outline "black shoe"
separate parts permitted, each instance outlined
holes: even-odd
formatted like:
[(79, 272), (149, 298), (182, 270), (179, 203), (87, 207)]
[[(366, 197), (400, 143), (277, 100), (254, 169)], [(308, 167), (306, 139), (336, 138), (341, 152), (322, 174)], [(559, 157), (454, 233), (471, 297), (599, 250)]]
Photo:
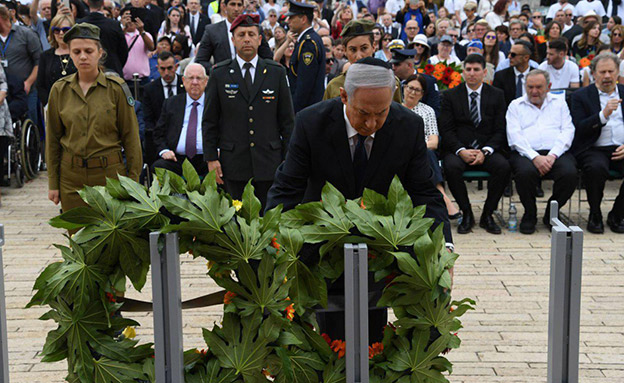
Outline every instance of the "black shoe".
[(467, 212), (463, 212), (463, 215), (462, 220), (458, 227), (458, 230), (457, 230), (459, 234), (466, 234), (472, 231), (473, 226), (474, 227), (475, 223), (474, 216), (471, 210)]
[(536, 189), (536, 196), (537, 198), (541, 198), (544, 197), (544, 192), (541, 186), (538, 186)]
[(590, 213), (588, 220), (587, 229), (590, 233), (600, 234), (604, 233), (604, 225), (602, 219), (602, 215), (599, 213)]
[(480, 223), (479, 226), (485, 229), (488, 233), (495, 234), (501, 234), (501, 229), (495, 222), (491, 214), (481, 215)]
[(536, 216), (524, 214), (520, 223), (519, 227), (519, 231), (523, 234), (532, 234), (535, 232), (537, 220)]
[(513, 188), (511, 184), (509, 184), (504, 190), (503, 196), (504, 195), (506, 197), (511, 197), (511, 196), (513, 192)]
[(608, 215), (607, 222), (607, 224), (613, 232), (618, 233), (624, 233), (624, 218), (617, 218), (613, 212), (612, 210)]
[(460, 218), (461, 216), (462, 218), (462, 212), (460, 211), (452, 215), (449, 215), (449, 219), (452, 220), (456, 220)]

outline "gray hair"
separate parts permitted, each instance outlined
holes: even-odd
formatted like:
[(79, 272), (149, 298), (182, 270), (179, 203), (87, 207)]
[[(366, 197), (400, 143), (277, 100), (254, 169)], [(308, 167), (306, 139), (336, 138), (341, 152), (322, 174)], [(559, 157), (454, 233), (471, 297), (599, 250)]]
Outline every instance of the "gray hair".
[(394, 74), (392, 70), (379, 66), (356, 63), (354, 63), (349, 68), (347, 72), (344, 87), (350, 102), (356, 90), (362, 88), (390, 88), (394, 94), (396, 86), (396, 82)]
[(547, 85), (550, 84), (550, 76), (548, 72), (544, 70), (538, 69), (532, 69), (526, 76), (525, 81), (529, 81), (527, 80), (531, 77), (542, 75), (545, 78)]
[(207, 74), (205, 68), (204, 69), (203, 65), (196, 63), (192, 63), (188, 64), (184, 71), (184, 72), (183, 76), (186, 77), (189, 70), (190, 69), (198, 67), (201, 71), (202, 77), (206, 78), (207, 76)]
[(618, 56), (614, 53), (608, 51), (604, 51), (599, 54), (595, 56), (590, 65), (590, 69), (592, 73), (595, 72), (597, 66), (600, 61), (607, 60), (612, 60), (614, 64), (615, 62), (616, 68), (619, 72), (620, 62), (621, 62)]

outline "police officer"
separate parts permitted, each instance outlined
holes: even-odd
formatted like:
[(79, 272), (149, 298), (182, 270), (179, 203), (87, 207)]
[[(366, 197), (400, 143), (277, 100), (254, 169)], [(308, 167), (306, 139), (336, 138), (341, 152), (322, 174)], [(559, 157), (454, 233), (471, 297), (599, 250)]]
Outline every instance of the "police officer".
[(142, 156), (137, 118), (133, 109), (134, 101), (124, 80), (116, 75), (105, 74), (99, 65), (104, 52), (100, 40), (100, 29), (96, 26), (85, 23), (75, 24), (64, 36), (64, 41), (69, 44), (71, 58), (79, 71), (61, 79), (54, 84), (50, 93), (46, 139), (46, 152), (49, 181), (49, 199), (56, 204), (61, 203), (63, 211), (85, 205), (77, 192), (85, 186), (105, 185), (107, 177), (116, 178), (118, 174), (138, 180), (142, 165)]
[(321, 101), (324, 89), (325, 69), (325, 52), (322, 40), (312, 27), (314, 5), (289, 0), (288, 24), (290, 30), (298, 36), (290, 62), (290, 68), (288, 75), (295, 113), (306, 107)]
[(202, 126), (204, 158), (208, 163), (209, 171), (216, 169), (218, 183), (224, 182), (226, 191), (235, 199), (241, 199), (245, 185), (251, 178), (257, 195), (264, 208), (267, 193), (272, 183), (275, 171), (284, 158), (294, 122), (293, 106), (286, 76), (286, 71), (279, 63), (258, 57), (258, 50), (262, 39), (259, 27), (259, 15), (244, 15), (237, 16), (231, 26), (232, 40), (236, 48), (236, 57), (219, 63), (214, 66), (207, 87), (207, 108), (204, 113)]
[[(345, 50), (345, 54), (350, 64), (352, 64), (364, 58), (373, 56), (376, 50), (373, 46), (374, 41), (373, 30), (376, 24), (369, 20), (351, 20), (344, 28), (341, 33)], [(323, 100), (338, 97), (340, 96), (340, 88), (344, 86), (346, 73), (341, 73), (329, 82), (323, 96)], [(399, 84), (397, 79), (397, 86), (393, 97), (393, 101), (401, 103), (402, 102)]]

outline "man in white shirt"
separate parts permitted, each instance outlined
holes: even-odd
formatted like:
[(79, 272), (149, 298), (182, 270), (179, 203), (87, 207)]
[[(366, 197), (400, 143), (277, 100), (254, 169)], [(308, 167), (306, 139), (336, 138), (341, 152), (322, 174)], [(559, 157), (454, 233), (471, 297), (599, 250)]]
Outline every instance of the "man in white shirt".
[(385, 6), (385, 10), (391, 14), (393, 19), (399, 11), (403, 8), (405, 4), (405, 0), (388, 0)]
[(559, 38), (549, 42), (547, 50), (547, 60), (539, 65), (539, 69), (544, 70), (549, 73), (552, 89), (578, 88), (580, 84), (579, 66), (566, 58), (568, 48), (566, 40), (563, 38)]
[(574, 11), (574, 15), (578, 17), (582, 17), (588, 12), (592, 10), (600, 17), (606, 17), (606, 11), (601, 1), (597, 0), (580, 0), (576, 5)]
[[(522, 234), (533, 234), (537, 222), (536, 189), (541, 178), (546, 177), (554, 180), (553, 194), (548, 201), (556, 200), (562, 207), (574, 193), (577, 182), (577, 172), (575, 158), (568, 151), (572, 143), (575, 130), (568, 107), (564, 99), (549, 94), (550, 81), (548, 72), (538, 69), (530, 72), (526, 75), (525, 95), (511, 102), (506, 115), (508, 144), (512, 150), (510, 162), (515, 178), (517, 191), (525, 210), (519, 229)], [(549, 203), (543, 219), (544, 224), (549, 226)]]
[(560, 1), (556, 3), (552, 5), (551, 5), (546, 16), (546, 19), (553, 19), (555, 15), (555, 14), (558, 10), (563, 9), (564, 11), (568, 9), (572, 10), (574, 13), (574, 6), (571, 4), (566, 1), (568, 0), (558, 0)]

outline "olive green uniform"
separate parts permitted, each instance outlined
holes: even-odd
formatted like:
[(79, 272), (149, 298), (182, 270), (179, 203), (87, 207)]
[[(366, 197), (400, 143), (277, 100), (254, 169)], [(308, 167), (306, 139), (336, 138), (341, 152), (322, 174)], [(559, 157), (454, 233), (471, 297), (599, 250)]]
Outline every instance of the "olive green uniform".
[[(346, 75), (345, 73), (341, 73), (330, 81), (327, 86), (324, 93), (323, 100), (326, 100), (340, 96), (340, 88), (344, 86)], [(402, 103), (401, 94), (401, 88), (399, 80), (396, 78), (397, 83), (395, 91), (393, 97), (393, 101), (400, 103)]]
[[(85, 204), (76, 192), (85, 186), (105, 185), (107, 177), (114, 178), (119, 174), (138, 180), (142, 165), (142, 155), (137, 118), (133, 107), (134, 102), (123, 79), (101, 72), (85, 96), (78, 82), (78, 74), (74, 74), (61, 79), (54, 84), (50, 92), (46, 138), (46, 156), (50, 190), (59, 190), (63, 212)], [(126, 163), (122, 156), (122, 148)]]

